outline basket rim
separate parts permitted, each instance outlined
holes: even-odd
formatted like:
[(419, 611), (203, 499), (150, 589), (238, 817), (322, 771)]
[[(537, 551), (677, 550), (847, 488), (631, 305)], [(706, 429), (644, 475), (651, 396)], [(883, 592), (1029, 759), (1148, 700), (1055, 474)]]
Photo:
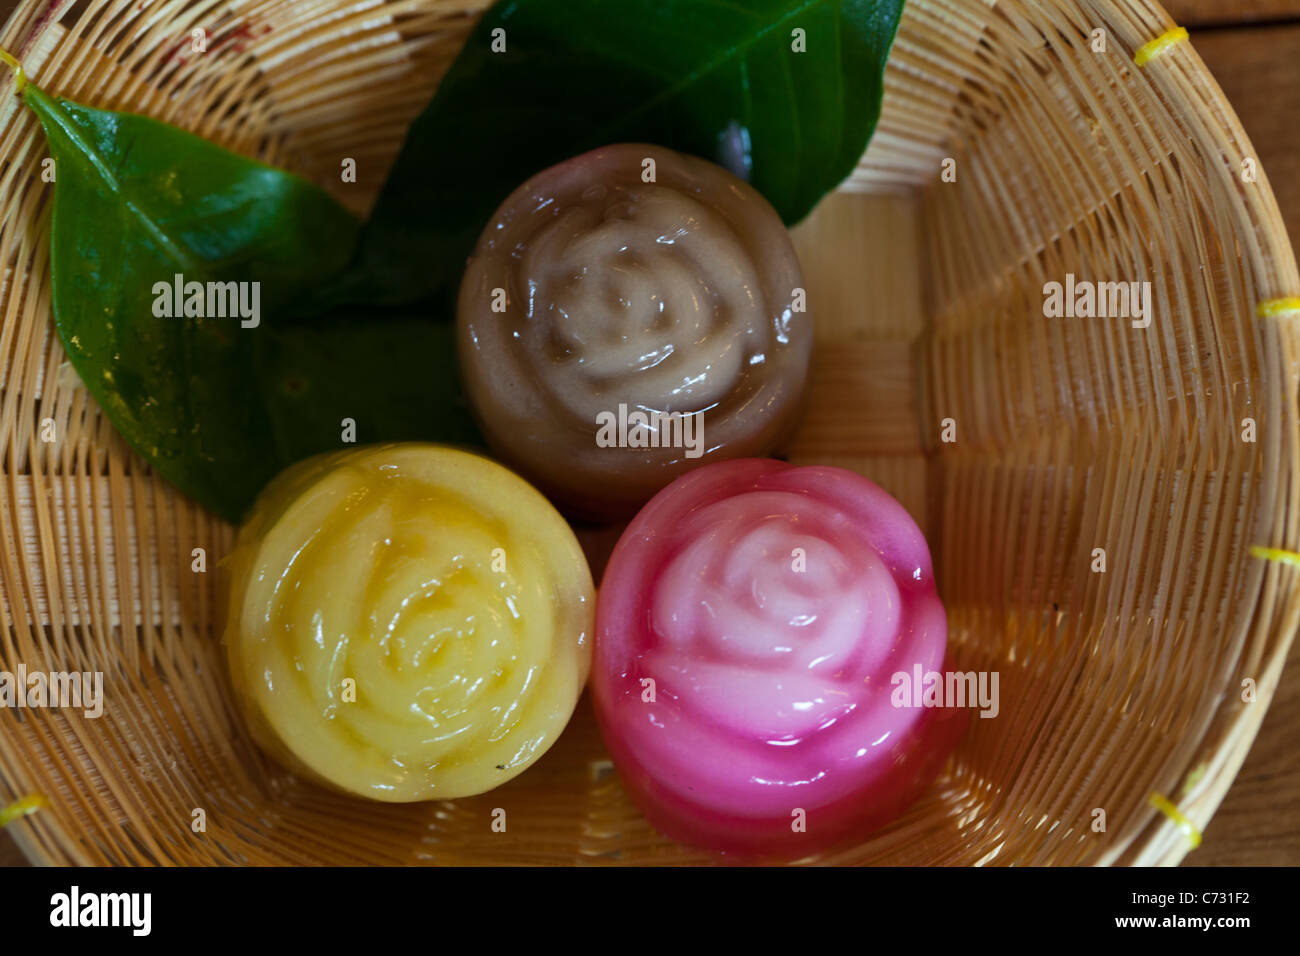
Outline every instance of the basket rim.
[[(1244, 708), (1231, 693), (1224, 695), (1206, 722), (1206, 730), (1188, 759), (1171, 778), (1172, 783), (1183, 782), (1181, 795), (1170, 785), (1167, 796), (1177, 805), (1177, 814), (1149, 805), (1147, 822), (1126, 845), (1114, 845), (1099, 859), (1098, 865), (1177, 866), (1195, 847), (1233, 783), (1260, 730), (1300, 623), (1293, 600), (1289, 608), (1276, 608), (1270, 632), (1258, 636), (1248, 624), (1243, 652), (1254, 644), (1267, 644), (1275, 631), (1278, 637), (1272, 655), (1260, 664), (1259, 693), (1268, 697)], [(1183, 29), (1177, 26), (1158, 0), (1127, 0), (1123, 5), (1143, 8), (1167, 24), (1164, 32), (1146, 40), (1147, 50), (1163, 42), (1162, 59), (1142, 69), (1169, 99), (1184, 102), (1204, 98), (1231, 124), (1232, 138), (1241, 145), (1244, 155), (1259, 157), (1235, 110)], [(1264, 295), (1282, 297), (1300, 292), (1295, 252), (1270, 183), (1261, 168), (1252, 189), (1234, 191), (1227, 202), (1238, 230), (1256, 235), (1261, 248), (1251, 256)], [(1259, 613), (1265, 575), (1278, 573), (1278, 566), (1261, 561), (1246, 587), (1254, 599), (1250, 607), (1241, 607), (1238, 617), (1249, 622)], [(1294, 323), (1278, 325), (1279, 340), (1265, 337), (1265, 354), (1280, 366), (1287, 345), (1294, 347), (1300, 338)], [(1300, 393), (1286, 394), (1286, 410), (1292, 417), (1300, 413)], [(1292, 498), (1300, 489), (1300, 473), (1290, 473), (1287, 491)], [(1207, 117), (1196, 111), (1178, 121), (1182, 128)], [(1235, 158), (1221, 154), (1229, 169), (1235, 167)], [(1283, 224), (1281, 229), (1261, 227), (1269, 223)], [(1244, 243), (1240, 255), (1246, 256), (1248, 248)]]

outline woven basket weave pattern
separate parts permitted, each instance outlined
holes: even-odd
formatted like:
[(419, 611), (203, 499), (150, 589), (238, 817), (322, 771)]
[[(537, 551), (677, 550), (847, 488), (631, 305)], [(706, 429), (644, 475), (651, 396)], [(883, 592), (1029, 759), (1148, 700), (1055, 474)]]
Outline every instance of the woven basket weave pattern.
[[(871, 147), (852, 179), (795, 232), (818, 325), (807, 417), (789, 458), (855, 468), (897, 495), (927, 531), (950, 620), (953, 666), (1000, 672), (1001, 714), (972, 726), (941, 780), (904, 817), (866, 843), (820, 858), (827, 863), (1176, 863), (1188, 850), (1186, 834), (1147, 803), (1152, 791), (1167, 795), (1196, 826), (1208, 822), (1252, 742), (1299, 619), (1293, 569), (1249, 557), (1248, 546), (1297, 543), (1297, 344), (1292, 319), (1254, 317), (1259, 301), (1300, 294), (1300, 276), (1265, 175), (1242, 181), (1250, 141), (1188, 41), (1137, 67), (1132, 52), (1173, 26), (1157, 5), (1137, 0), (909, 0), (887, 72), (884, 112)], [(712, 858), (661, 839), (629, 804), (603, 751), (585, 700), (554, 751), (514, 782), (475, 799), (407, 806), (365, 804), (296, 781), (258, 752), (235, 717), (214, 629), (220, 558), (232, 531), (156, 479), (109, 426), (66, 362), (50, 321), (49, 188), (39, 177), (45, 142), (33, 117), (7, 92), (0, 95), (0, 393), (4, 491), (0, 495), (0, 669), (104, 671), (105, 716), (55, 709), (0, 712), (0, 805), (34, 791), (51, 805), (12, 828), (30, 858), (55, 863), (684, 863)], [(0, 37), (46, 90), (93, 105), (142, 112), (311, 177), (359, 213), (367, 209), (407, 128), (458, 51), (485, 0), (173, 2), (41, 2), (23, 2)], [(1045, 318), (1042, 285), (1069, 275), (1096, 281), (1151, 281), (1155, 316), (1146, 330), (1121, 319)], [(339, 182), (341, 158), (357, 160), (358, 184)], [(189, 53), (190, 30), (207, 30), (208, 52)], [(207, 549), (209, 572), (190, 571), (192, 548)], [(508, 810), (507, 833), (490, 830), (495, 807)], [(1259, 685), (1256, 703), (1241, 702), (1243, 678)], [(1257, 442), (1242, 442), (1242, 419), (1256, 420)], [(1107, 53), (1090, 49), (1094, 29), (1106, 30)], [(207, 832), (191, 831), (193, 809), (205, 809)], [(592, 551), (608, 550), (612, 534), (590, 534)], [(1094, 548), (1106, 550), (1106, 573), (1092, 572)], [(41, 441), (44, 420), (53, 419), (58, 441)], [(938, 176), (947, 158), (955, 160), (956, 182)], [(941, 441), (943, 420), (951, 418), (957, 441)]]

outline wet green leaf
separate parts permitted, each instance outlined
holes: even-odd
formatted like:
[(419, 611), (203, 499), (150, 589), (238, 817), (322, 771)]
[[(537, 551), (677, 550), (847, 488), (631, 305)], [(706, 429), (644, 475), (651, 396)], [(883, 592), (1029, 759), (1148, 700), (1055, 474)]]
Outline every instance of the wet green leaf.
[(335, 293), (345, 300), (403, 302), (431, 297), (447, 317), (464, 264), (485, 221), (510, 192), (540, 169), (592, 148), (619, 142), (646, 142), (738, 165), (747, 136), (752, 182), (790, 225), (802, 219), (823, 195), (847, 177), (861, 157), (879, 116), (884, 65), (901, 15), (903, 0), (609, 0), (503, 0), (486, 12), (429, 105), (412, 127), (363, 235), (358, 264)]
[(247, 159), (168, 125), (140, 116), (93, 109), (55, 98), (29, 84), (22, 94), (43, 125), (56, 166), (51, 248), (55, 322), (72, 364), (120, 433), (165, 478), (228, 520), (236, 521), (267, 481), (287, 465), (309, 454), (342, 446), (341, 418), (354, 419), (359, 442), (408, 437), (469, 443), (476, 435), (463, 403), (459, 403), (449, 329), (407, 316), (337, 315), (297, 326), (281, 321), (312, 301), (321, 284), (345, 265), (355, 245), (358, 223), (322, 190), (284, 171)]

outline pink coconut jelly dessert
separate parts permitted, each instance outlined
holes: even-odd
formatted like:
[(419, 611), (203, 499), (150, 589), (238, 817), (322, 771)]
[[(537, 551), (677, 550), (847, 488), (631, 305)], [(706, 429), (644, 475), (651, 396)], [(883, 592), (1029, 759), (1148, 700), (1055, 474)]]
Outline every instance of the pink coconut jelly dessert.
[(965, 725), (964, 712), (897, 704), (893, 675), (943, 670), (947, 635), (946, 615), (935, 589), (928, 547), (919, 528), (899, 503), (867, 478), (836, 467), (797, 467), (774, 460), (742, 459), (703, 466), (677, 479), (647, 503), (627, 529), (612, 553), (599, 593), (592, 684), (597, 716), (624, 785), (653, 826), (675, 840), (746, 856), (802, 857), (863, 835), (901, 813), (935, 777)]

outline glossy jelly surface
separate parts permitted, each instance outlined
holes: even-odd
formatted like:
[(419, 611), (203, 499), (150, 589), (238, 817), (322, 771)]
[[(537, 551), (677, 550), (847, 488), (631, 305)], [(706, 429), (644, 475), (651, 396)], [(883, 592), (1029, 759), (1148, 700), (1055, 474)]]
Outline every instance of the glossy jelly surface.
[(624, 784), (648, 818), (666, 835), (685, 842), (746, 855), (797, 857), (817, 852), (880, 826), (904, 810), (939, 770), (965, 722), (953, 711), (893, 706), (891, 675), (942, 669), (946, 645), (946, 615), (937, 595), (926, 541), (906, 510), (884, 491), (856, 473), (829, 467), (797, 467), (776, 461), (749, 459), (707, 465), (673, 482), (640, 511), (615, 548), (600, 588), (592, 688), (598, 719)]
[[(813, 337), (799, 264), (788, 235), (776, 212), (755, 190), (719, 166), (659, 147), (624, 143), (584, 154), (535, 175), (506, 200), (484, 230), (464, 276), (458, 305), (458, 347), (467, 394), (494, 452), (541, 488), (565, 513), (588, 518), (627, 517), (678, 474), (706, 461), (771, 453), (797, 423)], [(632, 427), (612, 446), (600, 430), (611, 418)], [(663, 423), (673, 414), (693, 416), (691, 436)]]
[(485, 791), (522, 772), (558, 738), (573, 710), (589, 670), (594, 606), (592, 581), (584, 555), (567, 524), (537, 491), (506, 469), (481, 457), (445, 447), (413, 443), (362, 448), (311, 458), (280, 475), (259, 498), (228, 561), (230, 584), (225, 640), (236, 697), (257, 741), (292, 769), (349, 793), (392, 802), (455, 798)]

